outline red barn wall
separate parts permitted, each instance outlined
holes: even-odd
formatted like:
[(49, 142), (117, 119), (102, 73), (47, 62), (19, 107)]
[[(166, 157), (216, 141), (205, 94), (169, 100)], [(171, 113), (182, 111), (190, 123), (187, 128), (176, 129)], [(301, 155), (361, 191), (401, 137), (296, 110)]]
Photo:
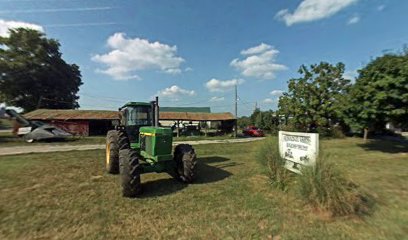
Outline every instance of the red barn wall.
[(79, 120), (81, 121), (51, 121), (47, 122), (65, 131), (74, 135), (75, 136), (89, 136), (89, 121)]

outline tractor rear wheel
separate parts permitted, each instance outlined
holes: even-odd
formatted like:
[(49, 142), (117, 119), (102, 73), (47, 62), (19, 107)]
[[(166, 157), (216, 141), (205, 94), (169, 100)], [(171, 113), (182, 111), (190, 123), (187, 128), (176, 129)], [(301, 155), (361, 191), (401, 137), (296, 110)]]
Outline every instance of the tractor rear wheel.
[(111, 174), (118, 174), (119, 172), (119, 147), (118, 143), (119, 135), (118, 131), (114, 130), (110, 130), (107, 134), (106, 139), (106, 159), (105, 164), (107, 172)]
[(181, 181), (187, 183), (191, 183), (194, 179), (195, 168), (196, 162), (197, 161), (196, 154), (194, 149), (191, 145), (187, 144), (180, 144), (178, 145), (177, 145), (174, 151), (174, 160), (176, 163), (176, 178)]
[(125, 197), (134, 198), (141, 194), (142, 190), (141, 185), (140, 172), (139, 165), (138, 152), (132, 149), (121, 149), (119, 152), (119, 160), (121, 180), (122, 190), (122, 195)]

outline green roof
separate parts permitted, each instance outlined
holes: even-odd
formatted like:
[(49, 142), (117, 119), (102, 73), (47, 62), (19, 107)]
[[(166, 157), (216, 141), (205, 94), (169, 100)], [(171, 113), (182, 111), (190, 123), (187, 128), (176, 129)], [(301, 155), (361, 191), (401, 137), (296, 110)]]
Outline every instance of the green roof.
[(211, 113), (211, 111), (210, 107), (160, 107), (160, 111), (163, 112), (182, 112), (199, 113)]
[(131, 106), (129, 107), (134, 106), (151, 106), (151, 103), (143, 102), (129, 102), (125, 104), (124, 107)]

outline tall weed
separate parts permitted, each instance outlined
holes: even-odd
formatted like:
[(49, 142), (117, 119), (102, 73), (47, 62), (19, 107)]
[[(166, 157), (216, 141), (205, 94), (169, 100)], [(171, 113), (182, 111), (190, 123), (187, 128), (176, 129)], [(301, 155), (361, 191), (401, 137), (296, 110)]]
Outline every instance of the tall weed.
[(306, 167), (302, 169), (302, 174), (297, 176), (297, 191), (303, 200), (314, 207), (318, 209), (330, 212), (332, 216), (341, 216), (355, 214), (360, 215), (368, 212), (370, 207), (370, 198), (360, 190), (356, 184), (346, 179), (340, 171), (335, 166), (332, 162), (329, 161), (327, 156), (318, 159), (315, 167)]
[(284, 168), (285, 161), (279, 154), (278, 139), (275, 137), (268, 137), (260, 147), (257, 152), (257, 159), (265, 170), (269, 177), (272, 183), (272, 185), (278, 189), (285, 191), (287, 190), (290, 177), (291, 173)]

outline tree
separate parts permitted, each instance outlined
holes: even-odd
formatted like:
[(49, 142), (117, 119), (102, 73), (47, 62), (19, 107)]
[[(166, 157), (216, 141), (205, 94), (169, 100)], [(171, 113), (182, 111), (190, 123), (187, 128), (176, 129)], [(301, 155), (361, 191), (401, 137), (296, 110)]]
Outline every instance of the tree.
[(245, 116), (241, 116), (243, 117), (238, 118), (237, 123), (239, 128), (243, 129), (244, 128), (250, 125), (254, 125), (253, 124), (251, 120), (250, 117)]
[(359, 75), (349, 94), (347, 107), (344, 109), (345, 119), (348, 124), (356, 131), (361, 131), (366, 128), (365, 136), (369, 130), (382, 131), (388, 121), (403, 128), (402, 124), (407, 124), (408, 120), (408, 51), (401, 54), (387, 54), (373, 60), (365, 67), (359, 71)]
[(279, 125), (279, 117), (276, 113), (271, 110), (267, 111), (262, 112), (263, 129), (271, 131), (276, 131)]
[(259, 108), (255, 108), (254, 112), (252, 113), (250, 117), (251, 121), (251, 125), (255, 125), (260, 122), (260, 115), (262, 114)]
[(302, 65), (298, 72), (303, 75), (300, 78), (290, 79), (288, 83), (288, 90), (279, 100), (279, 114), (285, 115), (286, 119), (290, 117), (297, 129), (304, 131), (326, 131), (333, 125), (342, 121), (341, 114), (341, 106), (345, 101), (345, 96), (350, 86), (350, 81), (343, 77), (345, 67), (343, 63), (338, 63), (335, 66), (325, 62), (318, 64), (311, 65), (310, 68)]
[(82, 84), (80, 71), (78, 66), (74, 64), (67, 64), (62, 58), (62, 54), (59, 50), (60, 45), (58, 41), (54, 39), (47, 39), (43, 33), (31, 29), (19, 28), (10, 31), (9, 37), (0, 37), (0, 96), (7, 104), (22, 108), (27, 112), (35, 109), (39, 107), (57, 109), (55, 108), (68, 109), (79, 108), (77, 92)]
[(275, 132), (279, 124), (279, 118), (272, 110), (266, 111), (262, 111), (258, 108), (256, 108), (250, 117), (241, 117), (238, 121), (239, 126), (242, 127), (253, 125), (262, 129), (270, 131), (271, 130)]

